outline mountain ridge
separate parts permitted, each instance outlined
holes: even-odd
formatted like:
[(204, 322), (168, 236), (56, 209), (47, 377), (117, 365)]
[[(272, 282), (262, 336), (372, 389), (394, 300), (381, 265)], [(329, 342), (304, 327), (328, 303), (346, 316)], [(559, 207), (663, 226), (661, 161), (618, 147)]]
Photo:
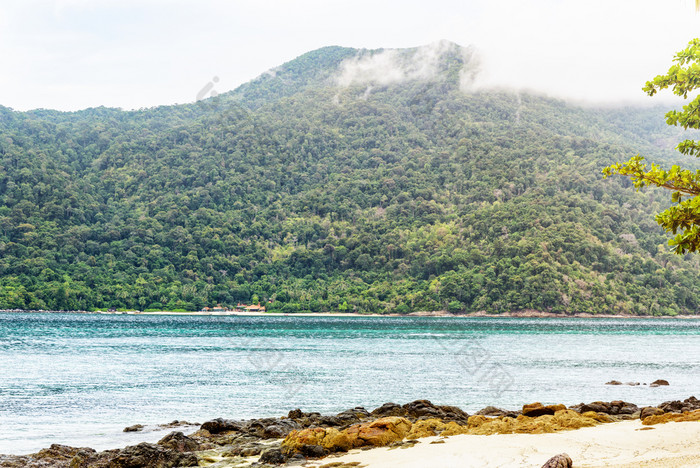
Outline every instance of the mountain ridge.
[(379, 64), (397, 63), (402, 53), (383, 50), (362, 53), (346, 48), (320, 49), (284, 65), (292, 78), (286, 84), (272, 76), (198, 103), (127, 112), (100, 108), (73, 113), (0, 111), (0, 308), (51, 309), (137, 308), (194, 310), (219, 303), (266, 302), (270, 310), (399, 313), (438, 310), (498, 313), (529, 309), (558, 313), (629, 313), (639, 315), (696, 314), (700, 296), (696, 258), (672, 256), (652, 215), (667, 203), (660, 191), (634, 192), (626, 181), (600, 180), (600, 168), (637, 150), (670, 161), (678, 157), (658, 143), (677, 137), (654, 109), (586, 109), (532, 94), (463, 89), (457, 59), (447, 46), (446, 66), (431, 74), (413, 64), (386, 82), (337, 84), (338, 71), (346, 59), (356, 66), (365, 58), (381, 57)]

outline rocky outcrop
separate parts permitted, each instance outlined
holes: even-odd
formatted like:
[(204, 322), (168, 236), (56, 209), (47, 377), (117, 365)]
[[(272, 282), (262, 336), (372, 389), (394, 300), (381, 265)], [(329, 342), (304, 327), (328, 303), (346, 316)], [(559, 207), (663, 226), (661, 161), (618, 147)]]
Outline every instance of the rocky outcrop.
[(669, 422), (677, 422), (696, 421), (700, 421), (700, 410), (696, 410), (688, 412), (680, 413), (668, 413), (653, 415), (647, 417), (642, 420), (642, 425), (650, 425), (661, 424)]
[(49, 448), (43, 449), (35, 454), (23, 456), (4, 455), (0, 455), (0, 467), (7, 468), (69, 468), (83, 466), (74, 462), (96, 457), (97, 452), (90, 448), (78, 448), (57, 444), (52, 444)]
[(516, 418), (504, 417), (492, 418), (476, 415), (469, 418), (468, 433), (482, 435), (519, 433), (548, 433), (594, 426), (604, 422), (587, 414), (580, 414), (572, 410), (564, 409), (558, 411), (553, 415), (544, 415), (537, 417), (529, 417), (522, 414)]
[[(285, 439), (282, 444), (282, 451), (288, 456), (298, 453), (305, 454), (310, 453), (328, 453), (342, 451), (347, 451), (353, 448), (368, 446), (377, 447), (384, 446), (403, 439), (409, 432), (412, 426), (411, 422), (401, 417), (390, 416), (378, 419), (372, 422), (353, 425), (341, 431), (335, 428), (309, 428), (298, 431), (292, 431)], [(320, 447), (323, 451), (311, 448), (310, 446)]]
[(639, 409), (637, 405), (619, 400), (607, 402), (598, 401), (587, 404), (583, 403), (569, 407), (571, 409), (580, 413), (584, 413), (592, 411), (597, 413), (601, 413), (617, 417), (617, 419), (634, 419), (638, 413)]
[(198, 457), (192, 453), (185, 453), (155, 444), (142, 443), (117, 450), (110, 450), (98, 452), (90, 448), (78, 448), (55, 444), (32, 455), (18, 457), (8, 456), (0, 456), (0, 467), (7, 468), (136, 468), (144, 467), (155, 468), (189, 467), (198, 465)]
[(687, 399), (682, 401), (668, 401), (663, 403), (659, 405), (659, 408), (665, 412), (670, 412), (677, 413), (688, 412), (700, 409), (700, 400), (694, 397), (691, 397)]
[(120, 450), (116, 456), (108, 463), (107, 468), (137, 468), (141, 467), (158, 468), (191, 467), (198, 465), (198, 460), (195, 454), (189, 453), (183, 453), (176, 451), (170, 450), (155, 444), (141, 443), (134, 446), (129, 446)]
[(334, 415), (323, 415), (298, 409), (290, 411), (286, 417), (243, 420), (216, 419), (205, 422), (197, 432), (186, 436), (183, 432), (172, 432), (155, 444), (144, 443), (122, 449), (97, 452), (92, 449), (54, 445), (33, 455), (19, 456), (0, 455), (0, 468), (103, 468), (150, 467), (165, 468), (179, 466), (236, 466), (250, 462), (250, 457), (259, 457), (259, 464), (272, 465), (285, 463), (300, 464), (308, 458), (319, 458), (335, 452), (341, 452), (356, 448), (388, 446), (406, 448), (422, 437), (467, 434), (481, 435), (523, 433), (547, 433), (593, 426), (622, 419), (640, 418), (646, 426), (674, 421), (700, 421), (700, 400), (691, 397), (682, 401), (667, 401), (656, 407), (639, 408), (633, 404), (621, 401), (583, 403), (567, 408), (563, 405), (544, 405), (538, 402), (524, 405), (522, 410), (512, 411), (490, 406), (471, 416), (457, 407), (433, 404), (428, 400), (417, 400), (406, 404), (386, 403), (370, 412), (359, 406)]
[(666, 380), (662, 379), (658, 379), (650, 384), (650, 386), (668, 386), (669, 384), (670, 383)]

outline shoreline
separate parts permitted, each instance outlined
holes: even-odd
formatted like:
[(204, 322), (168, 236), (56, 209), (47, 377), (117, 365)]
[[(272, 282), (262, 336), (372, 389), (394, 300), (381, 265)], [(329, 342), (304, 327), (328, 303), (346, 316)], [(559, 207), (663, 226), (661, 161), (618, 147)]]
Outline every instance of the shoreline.
[(596, 314), (584, 313), (565, 315), (539, 311), (523, 311), (505, 312), (501, 314), (489, 314), (482, 312), (477, 312), (465, 314), (451, 314), (445, 311), (423, 312), (418, 312), (407, 314), (370, 314), (339, 312), (321, 312), (317, 313), (309, 312), (292, 313), (270, 312), (247, 312), (231, 311), (215, 312), (193, 311), (180, 312), (174, 311), (138, 311), (134, 310), (126, 311), (59, 311), (37, 310), (18, 310), (0, 309), (0, 313), (51, 313), (74, 314), (115, 315), (157, 315), (198, 316), (228, 316), (251, 317), (329, 317), (352, 318), (382, 317), (423, 318), (539, 318), (580, 319), (669, 319), (688, 320), (700, 320), (700, 315), (670, 315), (650, 316), (627, 314)]
[(542, 467), (554, 455), (565, 453), (573, 460), (574, 467), (615, 467), (619, 468), (648, 467), (700, 467), (700, 445), (696, 443), (700, 435), (700, 422), (681, 422), (662, 424), (657, 427), (643, 426), (641, 420), (616, 422), (564, 432), (540, 434), (457, 435), (447, 437), (435, 436), (420, 439), (416, 445), (405, 450), (383, 447), (365, 451), (355, 450), (341, 456), (313, 462), (306, 466), (317, 468), (332, 461), (350, 466), (353, 462), (367, 468), (422, 468), (430, 465), (431, 461), (439, 461), (442, 468), (453, 468), (471, 466), (489, 468), (512, 466)]
[[(622, 401), (598, 402), (570, 406), (560, 405), (525, 404), (521, 410), (504, 410), (490, 406), (470, 415), (457, 407), (436, 405), (427, 400), (418, 400), (402, 405), (387, 403), (371, 411), (358, 406), (332, 416), (292, 409), (287, 416), (246, 420), (215, 419), (196, 426), (181, 420), (158, 426), (173, 430), (155, 443), (142, 442), (122, 448), (100, 451), (57, 444), (30, 455), (0, 454), (0, 467), (34, 466), (64, 468), (76, 466), (147, 466), (157, 462), (170, 466), (234, 466), (239, 467), (304, 466), (319, 468), (323, 466), (380, 468), (421, 468), (426, 466), (459, 467), (541, 466), (554, 456), (566, 453), (577, 467), (615, 466), (621, 468), (660, 466), (661, 467), (700, 466), (700, 401), (691, 396), (683, 401), (668, 401), (653, 407), (642, 407)], [(144, 426), (136, 425), (123, 430), (127, 432), (140, 431)], [(186, 436), (182, 431), (186, 426), (189, 430)]]

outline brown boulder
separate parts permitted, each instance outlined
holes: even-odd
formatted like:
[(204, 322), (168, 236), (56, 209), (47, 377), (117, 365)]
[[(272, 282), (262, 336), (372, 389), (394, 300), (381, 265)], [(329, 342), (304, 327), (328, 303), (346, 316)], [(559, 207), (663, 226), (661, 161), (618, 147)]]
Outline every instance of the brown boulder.
[(669, 386), (669, 382), (666, 380), (662, 379), (658, 379), (650, 384), (652, 386)]
[(608, 402), (597, 401), (587, 404), (582, 403), (577, 405), (572, 406), (569, 408), (580, 413), (593, 412), (617, 416), (623, 416), (617, 419), (625, 419), (624, 415), (633, 415), (640, 409), (634, 404), (619, 400)]
[(199, 450), (199, 444), (193, 439), (187, 436), (182, 432), (171, 432), (171, 433), (162, 438), (158, 443), (158, 445), (180, 452), (191, 452)]
[(298, 430), (302, 428), (300, 424), (296, 420), (292, 419), (268, 418), (252, 420), (247, 424), (246, 431), (250, 434), (262, 438), (268, 439), (273, 438), (281, 438), (285, 437), (293, 430)]
[(573, 468), (573, 462), (571, 458), (566, 453), (562, 453), (553, 457), (546, 462), (541, 468)]
[(205, 430), (212, 434), (217, 434), (225, 432), (234, 431), (242, 431), (245, 425), (242, 421), (235, 421), (219, 418), (213, 420), (205, 422), (201, 426), (201, 430)]
[(536, 417), (544, 415), (554, 415), (557, 411), (566, 409), (565, 405), (550, 405), (544, 406), (539, 402), (528, 404), (524, 405), (522, 411), (522, 415), (530, 417)]
[(577, 409), (581, 413), (592, 411), (599, 413), (609, 414), (611, 409), (609, 403), (598, 401), (587, 404), (582, 404), (578, 406), (571, 409)]
[(286, 455), (279, 449), (271, 449), (264, 452), (261, 456), (258, 461), (260, 463), (277, 465), (285, 463), (287, 459)]
[(448, 422), (453, 421), (459, 423), (466, 424), (470, 415), (458, 407), (446, 405), (440, 405), (436, 407), (438, 407), (440, 411), (440, 417), (444, 422)]
[(615, 415), (631, 415), (636, 413), (639, 409), (635, 404), (619, 400), (610, 402), (610, 414)]
[(299, 419), (303, 418), (307, 416), (301, 409), (295, 409), (288, 412), (288, 416), (287, 417), (291, 419)]
[(640, 419), (643, 420), (648, 417), (651, 416), (664, 414), (664, 411), (662, 409), (655, 407), (645, 407), (641, 409), (640, 415)]
[(395, 403), (389, 402), (375, 409), (371, 413), (371, 415), (377, 417), (402, 416), (406, 416), (407, 410), (403, 407)]
[(493, 406), (487, 406), (481, 410), (474, 414), (477, 414), (475, 415), (494, 416), (503, 416), (510, 412), (507, 411)]
[(427, 419), (436, 418), (445, 422), (454, 421), (459, 423), (466, 424), (469, 416), (466, 412), (457, 407), (445, 405), (435, 405), (428, 400), (417, 400), (401, 406), (405, 413), (396, 412), (395, 415), (404, 416), (411, 421), (415, 421), (419, 419)]
[(144, 426), (140, 424), (134, 424), (136, 425), (129, 426), (124, 428), (123, 431), (124, 432), (139, 432), (143, 430)]
[(378, 447), (388, 445), (395, 441), (402, 440), (409, 432), (412, 426), (411, 422), (404, 418), (400, 417), (384, 417), (368, 423), (352, 426), (344, 431), (351, 437), (356, 436), (357, 440), (362, 442), (358, 446), (368, 445)]
[(370, 417), (370, 413), (361, 407), (356, 407), (339, 413), (334, 417), (338, 424), (336, 425), (347, 426), (361, 422), (361, 421)]

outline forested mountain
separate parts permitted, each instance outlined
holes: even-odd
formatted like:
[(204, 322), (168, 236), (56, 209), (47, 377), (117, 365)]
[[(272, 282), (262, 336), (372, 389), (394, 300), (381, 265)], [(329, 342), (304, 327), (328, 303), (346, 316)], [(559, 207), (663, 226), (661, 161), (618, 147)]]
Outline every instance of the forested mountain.
[(664, 124), (663, 109), (618, 108), (610, 109), (583, 108), (533, 94), (480, 90), (471, 84), (478, 65), (470, 50), (444, 42), (416, 49), (370, 51), (331, 47), (308, 53), (231, 92), (198, 103), (134, 111), (100, 108), (68, 113), (42, 110), (19, 112), (0, 107), (0, 308), (55, 309), (135, 308), (192, 310), (207, 306), (266, 301), (269, 310), (398, 313), (439, 310), (498, 313), (528, 309), (562, 313), (611, 313), (658, 314), (696, 313), (700, 299), (697, 257), (672, 255), (652, 215), (664, 208), (669, 194), (651, 190), (637, 194), (626, 179), (602, 180), (600, 168), (639, 152), (669, 161), (680, 134)]

